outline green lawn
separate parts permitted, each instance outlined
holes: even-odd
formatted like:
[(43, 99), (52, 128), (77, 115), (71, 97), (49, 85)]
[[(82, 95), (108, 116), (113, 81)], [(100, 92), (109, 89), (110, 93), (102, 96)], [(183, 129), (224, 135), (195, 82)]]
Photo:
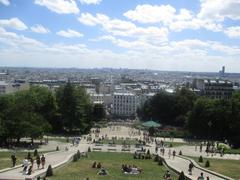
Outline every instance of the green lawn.
[[(66, 166), (62, 168), (58, 169), (54, 171), (54, 176), (50, 180), (67, 180), (65, 179), (78, 180), (80, 179), (85, 180), (88, 176), (90, 180), (102, 179), (117, 180), (135, 179), (152, 180), (162, 179), (163, 175), (166, 170), (165, 166), (160, 166), (152, 160), (141, 160), (133, 159), (133, 155), (128, 153), (122, 153), (90, 152), (88, 158), (82, 158), (77, 162), (73, 162)], [(121, 172), (121, 164), (135, 165), (143, 169), (143, 173), (138, 175), (126, 175)], [(97, 169), (91, 168), (93, 161), (100, 162), (105, 167), (109, 174), (109, 175), (105, 176), (101, 176), (97, 175)], [(173, 172), (172, 175), (173, 179), (177, 179), (177, 177)]]
[(199, 165), (205, 168), (205, 163), (208, 159), (210, 163), (210, 167), (206, 169), (208, 169), (219, 173), (230, 177), (234, 179), (240, 179), (240, 160), (229, 160), (217, 159), (207, 158), (203, 158), (203, 163), (199, 163), (198, 160), (198, 158), (194, 157), (190, 157), (190, 158), (195, 160)]
[[(0, 169), (8, 168), (12, 167), (12, 163), (11, 158), (12, 152), (0, 152)], [(17, 161), (16, 165), (22, 164), (22, 162), (25, 157), (27, 157), (27, 152), (23, 152), (19, 151), (19, 153), (17, 150), (16, 155)], [(33, 156), (33, 151), (30, 151), (32, 156)], [(43, 153), (43, 152), (38, 152), (40, 153), (39, 154)], [(48, 152), (44, 152), (44, 153), (46, 153)]]

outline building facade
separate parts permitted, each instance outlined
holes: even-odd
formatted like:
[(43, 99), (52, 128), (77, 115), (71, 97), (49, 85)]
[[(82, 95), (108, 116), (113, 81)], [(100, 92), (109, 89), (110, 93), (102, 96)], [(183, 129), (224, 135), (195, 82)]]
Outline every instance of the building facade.
[(134, 117), (136, 116), (137, 104), (137, 98), (135, 94), (131, 93), (114, 93), (113, 97), (113, 101), (112, 114), (113, 116), (124, 117)]
[(226, 80), (222, 80), (216, 79), (218, 80), (202, 79), (195, 79), (193, 82), (193, 88), (199, 90), (200, 95), (213, 99), (229, 99), (231, 96), (233, 92), (233, 83), (230, 81)]

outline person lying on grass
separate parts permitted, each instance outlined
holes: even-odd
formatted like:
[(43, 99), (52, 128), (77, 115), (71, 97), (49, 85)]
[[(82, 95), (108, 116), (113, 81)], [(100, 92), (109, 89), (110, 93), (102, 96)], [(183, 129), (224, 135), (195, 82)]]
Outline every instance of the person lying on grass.
[(126, 165), (123, 164), (122, 166), (122, 170), (124, 174), (140, 174), (142, 171), (142, 169), (137, 167), (138, 166), (133, 165), (133, 166), (128, 165), (124, 164)]

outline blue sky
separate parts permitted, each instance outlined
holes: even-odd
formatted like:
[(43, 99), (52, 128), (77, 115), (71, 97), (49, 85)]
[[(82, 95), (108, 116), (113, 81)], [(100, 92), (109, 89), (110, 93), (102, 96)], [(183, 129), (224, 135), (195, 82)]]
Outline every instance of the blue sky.
[(101, 67), (124, 68), (154, 69), (161, 70), (194, 71), (218, 71), (222, 66), (226, 66), (228, 72), (240, 72), (240, 0), (196, 0), (192, 1), (186, 0), (68, 0), (0, 0), (0, 66), (41, 67), (66, 67), (89, 68)]

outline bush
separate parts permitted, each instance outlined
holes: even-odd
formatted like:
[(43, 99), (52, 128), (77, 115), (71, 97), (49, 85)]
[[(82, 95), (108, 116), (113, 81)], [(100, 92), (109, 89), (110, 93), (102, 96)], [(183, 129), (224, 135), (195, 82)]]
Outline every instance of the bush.
[(229, 145), (223, 143), (219, 143), (217, 148), (218, 150), (222, 150), (223, 149), (225, 151), (231, 149)]
[(182, 155), (182, 151), (180, 149), (179, 154), (180, 155)]
[(179, 176), (178, 179), (179, 180), (185, 180), (186, 179), (183, 171), (182, 171)]
[(158, 163), (158, 165), (162, 166), (163, 164), (163, 160), (160, 156)]
[(203, 157), (201, 156), (200, 155), (198, 162), (202, 163), (203, 161)]
[(208, 159), (205, 164), (205, 167), (210, 167), (210, 163)]
[(89, 146), (88, 148), (88, 152), (91, 152), (91, 148)]
[(59, 147), (57, 145), (56, 150), (57, 151), (59, 151)]
[(79, 160), (81, 155), (79, 149), (77, 152), (77, 157)]
[(28, 152), (27, 157), (27, 159), (30, 159), (31, 158), (31, 154), (32, 153)]
[(150, 150), (148, 148), (147, 153), (147, 155), (150, 155)]
[(77, 153), (73, 155), (73, 162), (77, 162), (78, 161), (78, 157)]
[(154, 162), (158, 162), (159, 160), (159, 155), (156, 155), (154, 159)]
[(36, 148), (34, 151), (34, 157), (38, 156), (38, 150)]
[(51, 165), (49, 165), (47, 170), (46, 173), (46, 177), (54, 176), (53, 175), (53, 171)]

